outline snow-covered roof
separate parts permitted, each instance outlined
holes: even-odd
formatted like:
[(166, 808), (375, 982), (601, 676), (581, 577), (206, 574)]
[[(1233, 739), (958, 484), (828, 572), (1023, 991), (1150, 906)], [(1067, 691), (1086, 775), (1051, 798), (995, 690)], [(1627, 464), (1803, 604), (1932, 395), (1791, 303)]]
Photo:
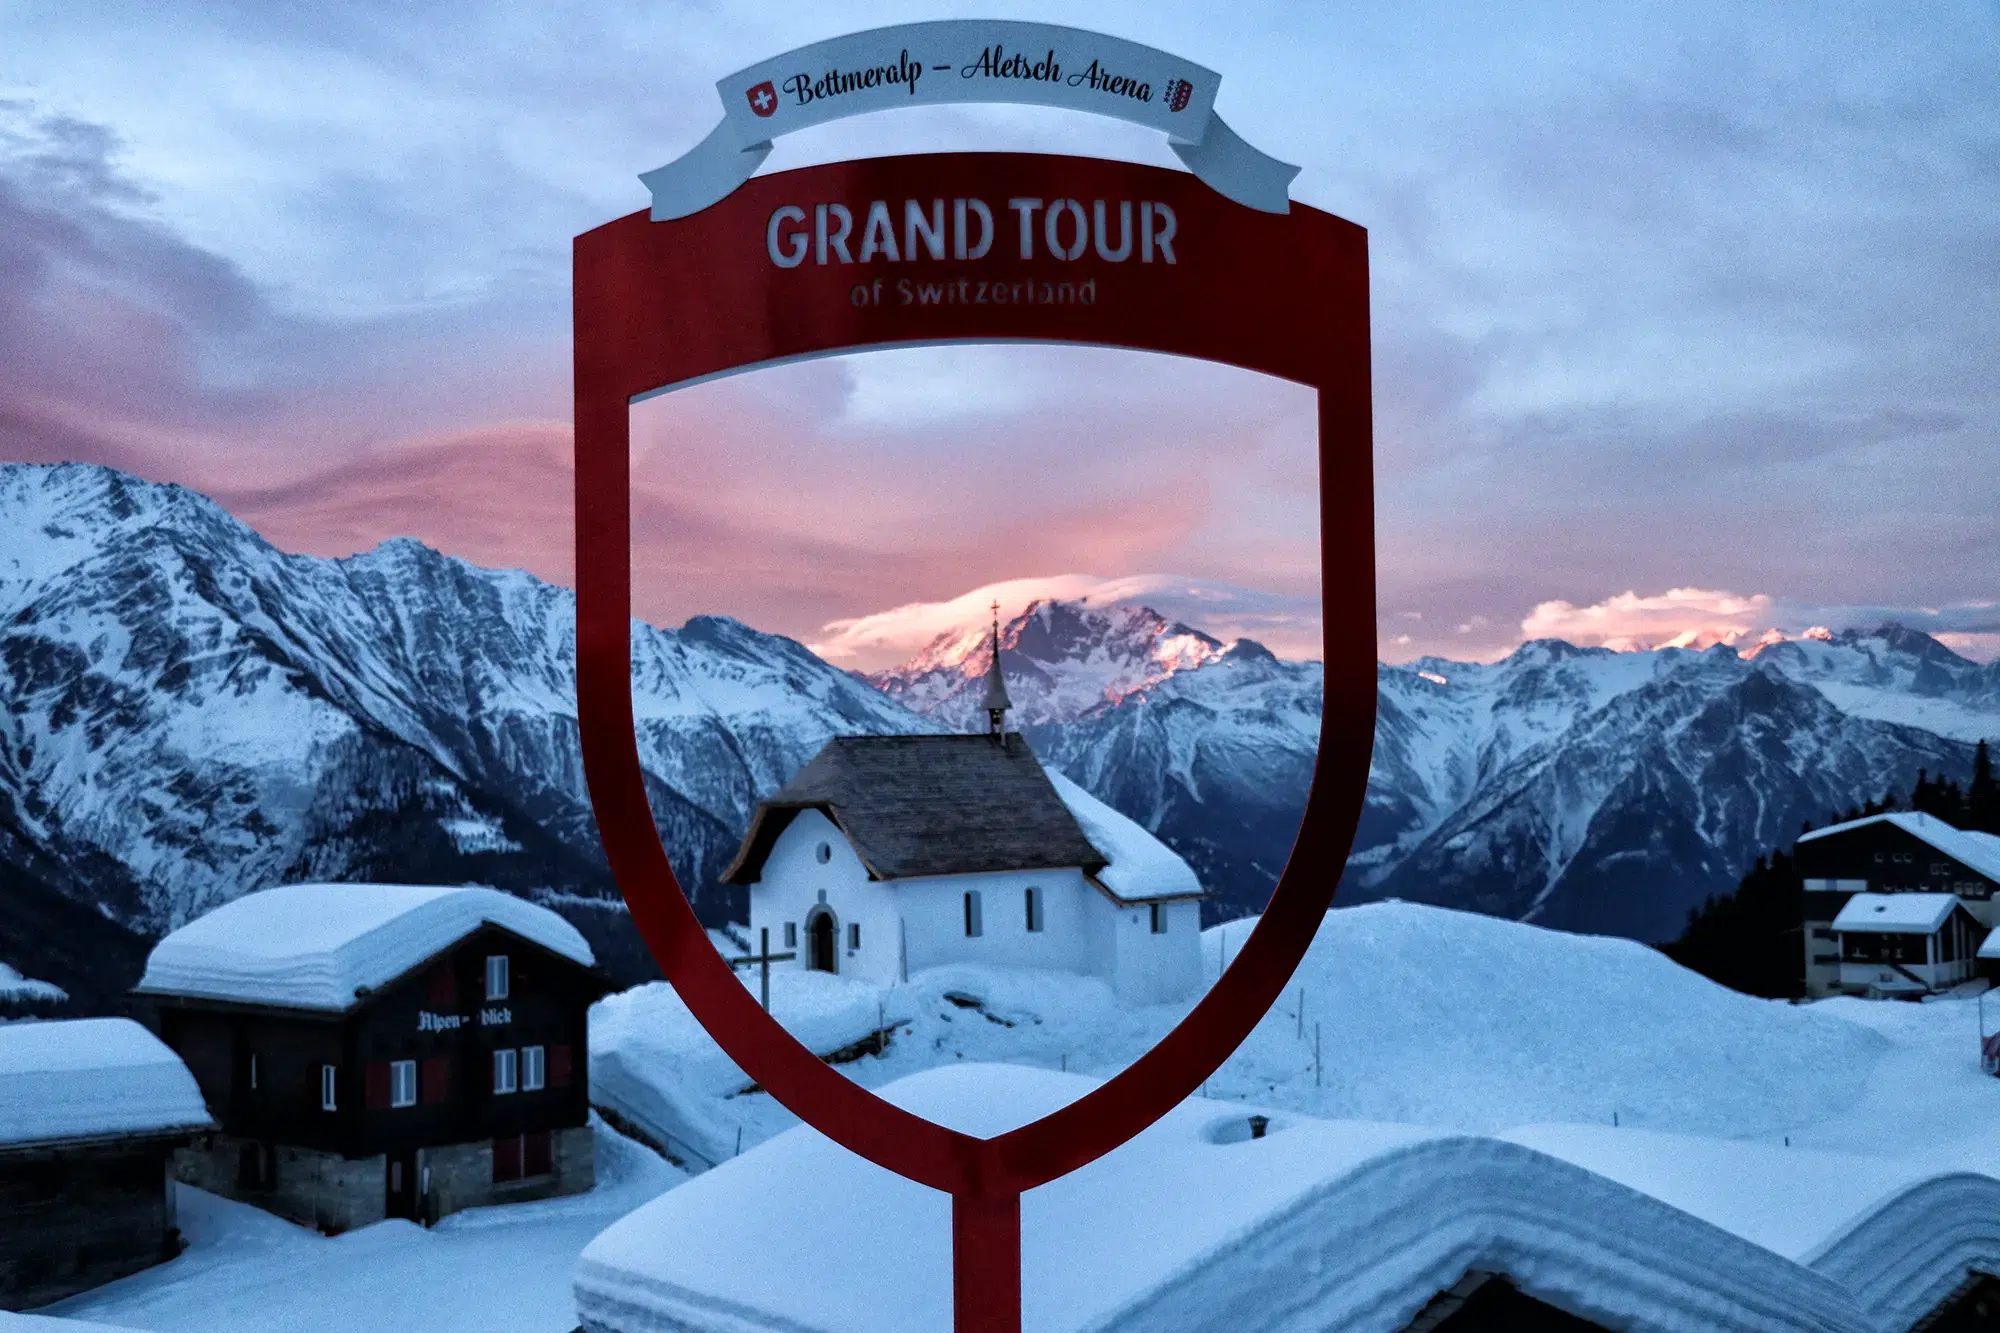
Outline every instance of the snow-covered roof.
[(1929, 845), (1996, 883), (2000, 883), (2000, 836), (1960, 829), (1942, 819), (1924, 812), (1892, 811), (1836, 824), (1801, 835), (1797, 841), (1804, 843), (1872, 824), (1886, 822), (1924, 841)]
[[(1614, 1328), (1872, 1330), (1874, 1324), (1836, 1282), (1710, 1223), (1571, 1164), (1507, 1141), (1393, 1124), (1318, 1121), (1275, 1112), (1266, 1138), (1248, 1138), (1245, 1105), (1192, 1098), (1116, 1152), (1022, 1197), (1024, 1329), (1039, 1333), (1120, 1333), (1218, 1326), (1254, 1333), (1305, 1326), (1392, 1333), (1473, 1268), (1504, 1273), (1529, 1295)], [(606, 1230), (585, 1249), (575, 1273), (578, 1314), (589, 1327), (615, 1333), (726, 1326), (734, 1333), (810, 1328), (828, 1333), (911, 1333), (950, 1326), (950, 1200), (871, 1165), (800, 1127), (659, 1197)], [(1095, 1086), (1095, 1080), (1014, 1066), (958, 1065), (917, 1074), (883, 1090), (897, 1104), (968, 1133), (991, 1135), (1054, 1109)], [(857, 1261), (854, 1236), (868, 1236), (865, 1261)], [(1286, 1300), (1266, 1299), (1282, 1273)]]
[(211, 1120), (197, 1082), (175, 1053), (139, 1024), (123, 1017), (0, 1023), (0, 1148), (127, 1134), (156, 1134), (212, 1128)]
[(25, 976), (16, 969), (4, 963), (0, 963), (0, 1003), (9, 1001), (54, 1004), (61, 1004), (67, 1000), (67, 993), (61, 988), (50, 983)]
[(1959, 897), (1949, 893), (1863, 893), (1854, 894), (1835, 917), (1832, 926), (1837, 931), (1926, 934), (1937, 932), (1960, 904)]
[(1108, 862), (1094, 876), (1115, 897), (1126, 902), (1202, 895), (1202, 885), (1187, 862), (1153, 834), (1100, 800), (1056, 770), (1047, 769), (1048, 778), (1089, 841)]
[(384, 986), (485, 924), (492, 923), (587, 967), (595, 963), (590, 947), (578, 931), (557, 913), (504, 892), (484, 887), (337, 883), (284, 885), (247, 894), (170, 933), (152, 950), (139, 991), (340, 1012), (357, 1003), (357, 991)]
[(1515, 1129), (1501, 1136), (1636, 1189), (1839, 1281), (1885, 1328), (1908, 1329), (1945, 1299), (1970, 1269), (2000, 1272), (2000, 1181), (1989, 1175), (1946, 1169), (1919, 1159), (1874, 1157), (1604, 1126), (1540, 1125)]

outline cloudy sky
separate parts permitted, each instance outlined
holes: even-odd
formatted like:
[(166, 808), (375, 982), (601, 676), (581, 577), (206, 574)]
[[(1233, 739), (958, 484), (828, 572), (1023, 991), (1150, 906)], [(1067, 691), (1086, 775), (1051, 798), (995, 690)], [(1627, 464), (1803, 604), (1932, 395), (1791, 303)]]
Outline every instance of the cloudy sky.
[[(2000, 7), (1985, 3), (1528, 7), (1242, 3), (1207, 7), (1036, 1), (978, 10), (1096, 28), (1179, 52), (1222, 73), (1218, 110), (1260, 149), (1305, 166), (1292, 194), (1371, 230), (1382, 655), (1491, 656), (1539, 633), (1620, 645), (1903, 619), (1987, 659), (2000, 641)], [(0, 460), (92, 460), (205, 490), (285, 549), (341, 555), (405, 533), (478, 561), (569, 577), (569, 237), (646, 202), (636, 176), (694, 145), (719, 116), (715, 79), (791, 47), (850, 29), (951, 14), (948, 5), (595, 4), (591, 5), (0, 3)], [(1306, 654), (1317, 638), (1311, 401), (1305, 391), (1226, 369), (1103, 350), (972, 347), (880, 353), (763, 371), (638, 406), (640, 613), (664, 623), (722, 611), (875, 666), (962, 614), (970, 589), (1142, 596), (1208, 626)], [(1174, 165), (1158, 134), (1075, 113), (941, 107), (843, 121), (781, 140), (765, 171), (855, 155), (959, 147), (1082, 152)]]

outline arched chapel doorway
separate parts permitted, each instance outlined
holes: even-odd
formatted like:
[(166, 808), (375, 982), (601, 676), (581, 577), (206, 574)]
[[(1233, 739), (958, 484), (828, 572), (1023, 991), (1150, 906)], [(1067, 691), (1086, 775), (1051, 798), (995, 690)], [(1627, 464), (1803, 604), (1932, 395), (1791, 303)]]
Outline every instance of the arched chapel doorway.
[(830, 910), (820, 907), (809, 916), (806, 927), (807, 941), (807, 965), (809, 969), (833, 973), (838, 971), (835, 945), (836, 925), (834, 917)]

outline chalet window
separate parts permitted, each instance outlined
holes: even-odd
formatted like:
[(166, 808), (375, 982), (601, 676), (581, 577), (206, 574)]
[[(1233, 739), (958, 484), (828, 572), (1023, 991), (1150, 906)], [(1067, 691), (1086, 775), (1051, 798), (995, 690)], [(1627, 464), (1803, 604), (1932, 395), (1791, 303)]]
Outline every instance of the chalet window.
[(514, 1093), (517, 1089), (517, 1051), (513, 1049), (500, 1049), (493, 1052), (493, 1092), (497, 1095)]
[(544, 1047), (537, 1045), (522, 1048), (520, 1054), (520, 1086), (523, 1091), (541, 1090), (545, 1085), (545, 1054)]
[(981, 903), (981, 896), (979, 890), (969, 890), (964, 893), (964, 928), (966, 937), (980, 937), (983, 933), (983, 927)]
[(451, 1087), (451, 1056), (433, 1056), (423, 1060), (420, 1071), (420, 1089), (422, 1102), (427, 1105), (444, 1103), (449, 1100)]
[(857, 951), (860, 947), (861, 930), (859, 922), (850, 922), (848, 929), (848, 949)]
[(413, 1059), (390, 1062), (390, 1104), (392, 1108), (402, 1108), (416, 1105), (418, 1099), (417, 1076), (417, 1062)]
[(337, 1111), (337, 1066), (332, 1064), (323, 1064), (321, 1068), (320, 1083), (320, 1104), (323, 1111)]
[(551, 1174), (553, 1170), (552, 1137), (548, 1130), (496, 1136), (493, 1141), (492, 1179), (494, 1183), (505, 1183)]
[(1026, 926), (1028, 932), (1039, 932), (1043, 930), (1043, 907), (1041, 895), (1037, 887), (1029, 886), (1024, 891)]
[(509, 990), (509, 957), (505, 955), (487, 956), (485, 963), (485, 997), (489, 1000), (499, 1000), (508, 998)]
[(1167, 933), (1167, 904), (1155, 902), (1150, 904), (1150, 925), (1151, 933), (1158, 934)]
[(557, 1044), (548, 1048), (547, 1070), (549, 1088), (561, 1089), (569, 1087), (571, 1082), (571, 1048), (565, 1044)]
[(783, 932), (784, 948), (793, 949), (797, 948), (797, 923), (789, 921), (784, 923)]

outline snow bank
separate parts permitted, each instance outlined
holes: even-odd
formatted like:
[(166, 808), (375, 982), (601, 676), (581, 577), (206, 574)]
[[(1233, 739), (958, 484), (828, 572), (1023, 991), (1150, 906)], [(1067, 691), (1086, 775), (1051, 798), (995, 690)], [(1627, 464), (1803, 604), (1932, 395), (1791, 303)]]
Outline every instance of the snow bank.
[(1937, 1306), (1972, 1271), (2000, 1272), (2000, 1179), (1974, 1172), (1940, 1171), (1918, 1158), (1886, 1158), (1590, 1126), (1526, 1126), (1502, 1136), (1634, 1188), (1835, 1279), (1886, 1329), (1906, 1330)]
[(343, 1010), (355, 1003), (358, 989), (381, 987), (486, 923), (497, 925), (588, 967), (595, 962), (590, 948), (578, 931), (555, 912), (489, 887), (335, 883), (285, 885), (245, 895), (170, 933), (154, 948), (138, 990), (322, 1010)]
[(0, 1333), (143, 1333), (126, 1326), (81, 1321), (52, 1316), (12, 1313), (0, 1311)]
[[(1531, 1295), (1611, 1326), (1638, 1329), (1867, 1329), (1872, 1325), (1837, 1284), (1715, 1226), (1572, 1165), (1512, 1143), (1397, 1125), (1319, 1122), (1279, 1115), (1261, 1141), (1234, 1134), (1250, 1108), (1195, 1098), (1108, 1156), (1023, 1198), (1024, 1329), (1032, 1333), (1158, 1333), (1173, 1329), (1292, 1330), (1329, 1327), (1391, 1333), (1472, 1267), (1506, 1273)], [(575, 1277), (578, 1310), (587, 1327), (607, 1333), (665, 1333), (685, 1329), (910, 1333), (950, 1326), (949, 1200), (864, 1162), (802, 1127), (655, 1200), (607, 1230), (585, 1249)], [(1095, 1085), (1090, 1079), (1013, 1067), (975, 1064), (931, 1071), (886, 1088), (891, 1101), (964, 1131), (989, 1136), (1058, 1107)]]
[[(1253, 1100), (1269, 1098), (1322, 1116), (1412, 1122), (1483, 1131), (1540, 1122), (1612, 1123), (1732, 1137), (1775, 1135), (1848, 1106), (1891, 1045), (1884, 1036), (1816, 1007), (1761, 1000), (1719, 987), (1636, 941), (1571, 934), (1435, 907), (1389, 902), (1330, 911), (1297, 974), (1276, 1007), (1211, 1083), (1212, 1091)], [(1207, 976), (1214, 978), (1222, 952), (1235, 959), (1253, 922), (1245, 920), (1203, 932)], [(1320, 1040), (1321, 1086), (1313, 1086), (1314, 1031)]]
[(1201, 895), (1203, 889), (1188, 863), (1144, 828), (1096, 798), (1054, 768), (1044, 771), (1087, 839), (1109, 862), (1095, 877), (1122, 902)]
[(21, 1022), (0, 1025), (0, 1145), (14, 1146), (125, 1133), (145, 1134), (212, 1128), (210, 1117), (195, 1079), (174, 1053), (138, 1023), (123, 1017)]
[[(736, 1151), (736, 1121), (722, 1114), (720, 1103), (750, 1087), (750, 1080), (704, 1031), (670, 984), (656, 981), (603, 999), (590, 1010), (590, 1087), (593, 1102), (698, 1170), (726, 1159)], [(803, 1044), (820, 1056), (832, 1055), (865, 1040), (881, 1028), (909, 1021), (912, 1015), (908, 995), (826, 973), (780, 969), (771, 974), (772, 1015)], [(744, 970), (738, 976), (753, 992), (760, 984), (757, 972)]]

